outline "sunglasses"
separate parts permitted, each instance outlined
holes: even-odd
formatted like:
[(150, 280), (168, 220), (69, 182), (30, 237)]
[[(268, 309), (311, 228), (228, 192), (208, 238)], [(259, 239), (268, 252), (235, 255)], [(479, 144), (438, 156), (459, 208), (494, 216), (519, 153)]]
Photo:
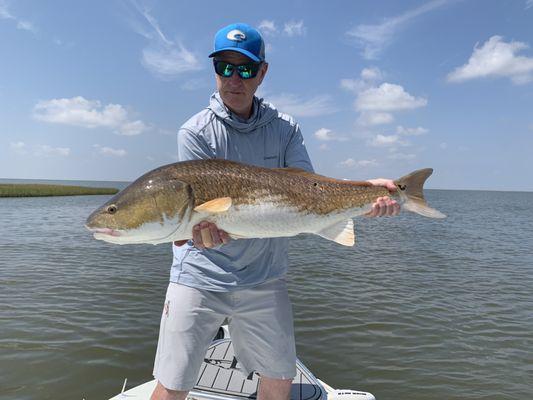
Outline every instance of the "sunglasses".
[(251, 62), (244, 64), (239, 65), (235, 65), (230, 63), (213, 59), (215, 71), (219, 76), (227, 78), (231, 77), (236, 70), (241, 79), (250, 79), (256, 77), (260, 69), (262, 62), (257, 63), (255, 62)]

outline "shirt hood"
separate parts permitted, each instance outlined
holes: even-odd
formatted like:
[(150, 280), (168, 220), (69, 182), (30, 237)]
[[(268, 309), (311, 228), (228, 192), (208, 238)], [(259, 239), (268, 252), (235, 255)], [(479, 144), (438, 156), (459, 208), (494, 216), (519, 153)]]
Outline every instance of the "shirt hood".
[(220, 96), (219, 92), (214, 92), (210, 99), (210, 103), (208, 107), (216, 116), (219, 119), (237, 131), (242, 133), (246, 133), (252, 131), (269, 123), (278, 116), (277, 110), (270, 104), (254, 96), (252, 114), (249, 119), (243, 120), (229, 110), (224, 104)]

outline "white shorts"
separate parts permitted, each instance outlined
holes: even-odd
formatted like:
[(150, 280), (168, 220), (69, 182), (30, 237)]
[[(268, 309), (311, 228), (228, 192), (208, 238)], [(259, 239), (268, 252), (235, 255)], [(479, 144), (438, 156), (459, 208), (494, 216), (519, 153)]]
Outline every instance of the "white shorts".
[(215, 292), (198, 289), (174, 283), (169, 284), (162, 315), (153, 375), (166, 388), (172, 390), (188, 391), (196, 384), (200, 367), (208, 348), (222, 323), (227, 318), (236, 358), (245, 374), (256, 372), (263, 376), (280, 379), (292, 379), (296, 374), (296, 359), (292, 313), (292, 309), (284, 279), (277, 279), (252, 288), (228, 292)]

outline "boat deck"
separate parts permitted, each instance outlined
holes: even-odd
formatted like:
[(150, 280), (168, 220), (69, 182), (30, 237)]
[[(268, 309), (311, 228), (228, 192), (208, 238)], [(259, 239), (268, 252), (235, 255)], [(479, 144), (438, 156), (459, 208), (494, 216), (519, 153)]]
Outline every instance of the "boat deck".
[[(229, 400), (234, 399), (256, 399), (260, 377), (255, 372), (247, 376), (241, 370), (235, 357), (231, 339), (225, 338), (214, 342), (209, 348), (202, 364), (196, 386), (189, 393), (189, 399)], [(323, 400), (327, 398), (326, 391), (313, 375), (301, 362), (297, 359), (297, 374), (293, 381), (291, 391), (291, 400)], [(148, 400), (156, 384), (155, 379), (118, 395), (109, 400)]]
[[(234, 355), (233, 347), (230, 339), (224, 339), (215, 343), (209, 348), (201, 368), (198, 381), (193, 392), (206, 392), (215, 393), (221, 396), (228, 396), (234, 398), (248, 398), (252, 399), (256, 398), (259, 381), (259, 376), (254, 373), (247, 376), (240, 370), (239, 365)], [(322, 396), (323, 390), (312, 374), (310, 374), (304, 366), (297, 362), (297, 375), (293, 381), (291, 393), (291, 399), (296, 400), (319, 400)]]

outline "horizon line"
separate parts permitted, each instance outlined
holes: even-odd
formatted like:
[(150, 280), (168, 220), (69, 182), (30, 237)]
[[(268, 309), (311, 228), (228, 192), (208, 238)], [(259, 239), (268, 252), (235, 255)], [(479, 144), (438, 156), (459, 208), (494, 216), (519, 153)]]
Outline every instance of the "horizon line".
[[(46, 178), (48, 179), (38, 178), (4, 178), (0, 177), (0, 181), (5, 180), (21, 180), (54, 181), (60, 181), (83, 182), (93, 182), (126, 183), (131, 183), (135, 180), (107, 180), (85, 179), (54, 179)], [(427, 190), (457, 191), (477, 191), (500, 192), (506, 192), (529, 193), (533, 193), (533, 189), (526, 189), (522, 190), (512, 189), (482, 189), (448, 188), (424, 188)]]

